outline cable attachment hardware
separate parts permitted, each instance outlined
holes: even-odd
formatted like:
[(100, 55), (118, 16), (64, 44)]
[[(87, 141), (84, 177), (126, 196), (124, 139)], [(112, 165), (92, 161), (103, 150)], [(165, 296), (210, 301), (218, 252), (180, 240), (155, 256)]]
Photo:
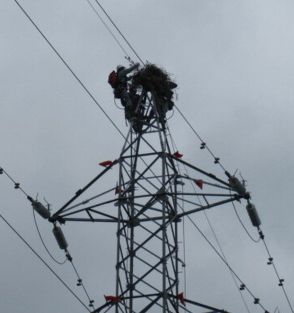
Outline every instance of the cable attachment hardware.
[(15, 189), (19, 189), (20, 187), (20, 183), (15, 182), (14, 187)]
[(245, 289), (246, 287), (244, 283), (242, 283), (239, 288), (241, 291)]
[(262, 240), (264, 240), (265, 237), (262, 231), (259, 229), (259, 235)]
[(61, 228), (58, 226), (54, 225), (53, 232), (55, 238), (61, 250), (67, 250), (68, 244), (63, 233)]
[(38, 201), (33, 199), (32, 197), (28, 196), (27, 197), (27, 198), (31, 203), (34, 210), (45, 219), (49, 219), (51, 214), (49, 208), (46, 208), (42, 203)]
[(277, 285), (282, 287), (284, 282), (284, 279), (279, 279), (279, 284)]
[(235, 176), (234, 175), (230, 175), (230, 173), (226, 171), (225, 173), (228, 177), (228, 180), (231, 188), (241, 196), (246, 199), (250, 199), (250, 195), (248, 191), (247, 191), (244, 183), (240, 182), (240, 180)]
[(66, 251), (66, 257), (69, 262), (72, 262), (73, 258), (72, 257), (68, 251)]
[(254, 300), (254, 304), (259, 304), (260, 300), (259, 298), (255, 298)]
[(270, 257), (269, 256), (267, 264), (270, 265), (274, 264), (273, 263), (273, 259), (274, 258)]
[(249, 202), (246, 207), (247, 212), (250, 218), (251, 222), (254, 227), (259, 227), (261, 225), (261, 221), (260, 219), (257, 211), (255, 205)]
[(0, 167), (0, 174), (1, 176), (4, 172), (3, 168)]
[(94, 307), (94, 300), (90, 300), (89, 303), (89, 307)]
[(82, 285), (82, 279), (80, 278), (77, 279), (77, 284), (75, 285), (80, 286)]
[(206, 143), (205, 142), (201, 142), (200, 149), (202, 150), (206, 148)]

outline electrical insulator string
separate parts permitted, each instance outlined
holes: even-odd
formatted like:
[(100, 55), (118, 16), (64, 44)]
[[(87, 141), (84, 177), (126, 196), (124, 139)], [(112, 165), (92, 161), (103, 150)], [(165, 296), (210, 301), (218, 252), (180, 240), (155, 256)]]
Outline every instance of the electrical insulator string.
[(42, 244), (44, 247), (46, 251), (53, 261), (59, 265), (64, 265), (67, 260), (66, 258), (62, 261), (57, 260), (49, 250), (47, 247), (47, 245), (45, 243), (42, 235), (39, 228), (36, 217), (35, 210), (32, 208), (33, 217), (35, 226), (40, 239)]
[[(89, 301), (89, 306), (94, 308), (93, 304), (94, 300), (90, 299), (88, 291), (86, 289), (82, 279), (81, 278), (72, 260), (72, 258), (69, 254), (67, 250), (66, 255), (67, 256), (64, 261), (58, 261), (52, 254), (49, 250), (44, 240), (39, 228), (36, 217), (34, 208), (33, 210), (32, 208), (34, 223), (40, 240), (46, 251), (50, 257), (56, 264), (61, 265), (65, 264), (66, 261), (69, 260), (73, 268), (75, 273), (77, 276), (79, 284), (80, 287), (81, 285)], [(5, 173), (5, 174), (9, 179), (11, 181), (19, 186), (17, 189), (21, 190), (23, 194), (25, 194), (27, 198), (30, 197), (28, 193), (22, 189), (20, 187), (20, 183), (16, 183), (15, 179), (5, 170), (1, 167), (0, 168), (0, 173)]]
[(241, 218), (233, 201), (232, 204), (233, 208), (238, 220), (240, 223), (242, 227), (248, 236), (254, 243), (258, 243), (260, 241), (260, 237), (256, 239), (254, 238), (253, 237), (250, 233), (241, 219)]

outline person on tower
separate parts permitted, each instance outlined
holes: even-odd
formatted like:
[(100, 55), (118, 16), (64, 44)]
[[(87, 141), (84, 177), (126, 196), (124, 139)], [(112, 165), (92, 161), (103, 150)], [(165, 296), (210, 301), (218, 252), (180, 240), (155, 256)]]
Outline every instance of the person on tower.
[(114, 94), (115, 98), (120, 99), (122, 104), (125, 108), (128, 107), (132, 107), (133, 105), (129, 92), (128, 87), (128, 81), (132, 79), (132, 76), (128, 76), (128, 74), (132, 72), (137, 69), (138, 69), (139, 65), (139, 63), (137, 63), (128, 68), (124, 68), (126, 67), (120, 65), (118, 66), (117, 67), (116, 71), (112, 71), (109, 75), (108, 79), (108, 83), (110, 84), (113, 89)]
[(133, 79), (133, 75), (127, 76), (139, 67), (139, 63), (137, 63), (131, 66), (132, 67), (127, 68), (121, 65), (117, 66), (116, 71), (112, 71), (109, 75), (108, 79), (108, 83), (110, 84), (113, 89), (114, 97), (120, 99), (121, 103), (125, 110), (125, 118), (132, 124), (134, 129), (136, 128), (136, 113), (138, 102), (138, 96), (134, 88), (130, 87), (128, 82)]

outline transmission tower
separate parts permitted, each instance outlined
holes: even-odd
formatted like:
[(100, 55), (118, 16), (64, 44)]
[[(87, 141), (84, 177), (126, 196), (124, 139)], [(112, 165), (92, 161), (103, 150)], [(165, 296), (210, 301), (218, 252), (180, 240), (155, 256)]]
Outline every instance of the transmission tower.
[[(157, 93), (142, 86), (137, 91), (137, 100), (135, 113), (132, 117), (128, 116), (130, 124), (129, 130), (118, 158), (101, 162), (104, 169), (84, 187), (78, 190), (74, 196), (54, 214), (48, 219), (54, 223), (59, 223), (79, 221), (85, 222), (116, 223), (117, 227), (116, 266), (115, 294), (105, 296), (105, 302), (92, 312), (103, 312), (107, 310), (117, 313), (133, 313), (157, 312), (168, 313), (184, 311), (191, 312), (186, 308), (187, 303), (196, 305), (198, 309), (214, 312), (226, 312), (219, 309), (187, 299), (180, 288), (179, 273), (184, 264), (179, 255), (179, 226), (185, 216), (245, 198), (249, 197), (242, 184), (233, 176), (227, 175), (224, 180), (193, 165), (183, 160), (182, 155), (177, 151), (173, 150), (170, 136), (166, 123), (166, 111)], [(87, 192), (95, 189), (95, 185), (106, 186), (108, 176), (114, 169), (117, 176), (115, 181), (111, 180), (110, 187), (99, 194), (94, 195), (89, 198), (84, 198)], [(180, 163), (187, 168), (189, 174), (182, 174), (179, 170)], [(196, 189), (192, 188), (194, 184)]]

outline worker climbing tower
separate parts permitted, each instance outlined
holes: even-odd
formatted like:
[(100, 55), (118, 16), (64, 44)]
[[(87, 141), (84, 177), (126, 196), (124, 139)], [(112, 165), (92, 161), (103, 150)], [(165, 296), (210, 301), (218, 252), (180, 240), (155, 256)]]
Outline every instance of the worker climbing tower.
[[(119, 68), (111, 74), (109, 81), (114, 90), (115, 97), (119, 99), (125, 110), (125, 116), (130, 125), (118, 158), (101, 161), (103, 170), (84, 187), (78, 190), (74, 196), (54, 214), (48, 219), (55, 224), (76, 221), (110, 223), (118, 224), (116, 234), (117, 239), (115, 268), (116, 272), (115, 290), (112, 294), (106, 290), (105, 302), (100, 304), (93, 312), (103, 312), (107, 310), (118, 313), (122, 312), (129, 313), (161, 312), (165, 313), (189, 311), (186, 306), (189, 302), (200, 308), (216, 312), (226, 312), (201, 303), (186, 299), (179, 278), (179, 272), (184, 264), (180, 256), (179, 241), (179, 227), (185, 216), (245, 198), (248, 202), (250, 196), (237, 178), (228, 174), (223, 180), (185, 161), (181, 153), (173, 149), (165, 116), (173, 107), (173, 91), (176, 85), (165, 72), (154, 65), (149, 64), (141, 69), (135, 64), (131, 69)], [(109, 188), (105, 188), (108, 174), (113, 173), (115, 169), (116, 180), (111, 182)], [(187, 171), (184, 175), (179, 168), (186, 166)], [(89, 191), (96, 192), (89, 197), (85, 197)]]

